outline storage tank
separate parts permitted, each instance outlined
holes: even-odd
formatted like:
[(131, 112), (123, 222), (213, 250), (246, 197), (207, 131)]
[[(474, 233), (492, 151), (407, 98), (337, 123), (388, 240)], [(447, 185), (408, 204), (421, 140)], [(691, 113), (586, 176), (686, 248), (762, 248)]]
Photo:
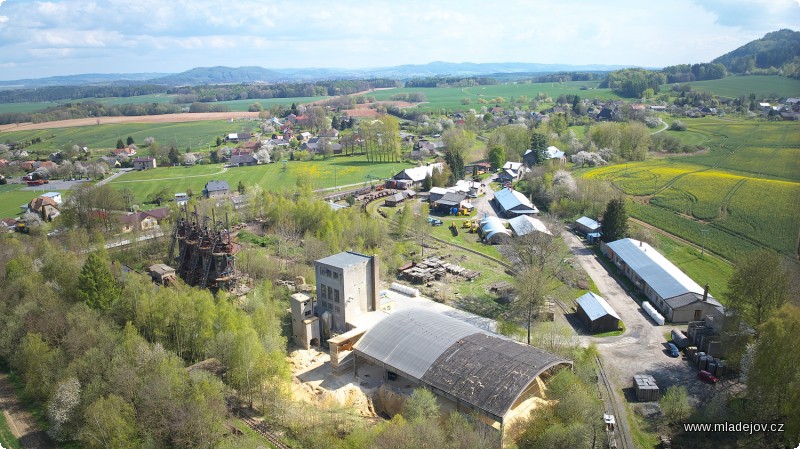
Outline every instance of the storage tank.
[(322, 314), (321, 318), (323, 338), (327, 340), (331, 335), (331, 329), (332, 315), (327, 310)]
[(672, 341), (681, 350), (686, 348), (689, 344), (689, 340), (685, 334), (681, 331), (674, 328), (671, 332)]

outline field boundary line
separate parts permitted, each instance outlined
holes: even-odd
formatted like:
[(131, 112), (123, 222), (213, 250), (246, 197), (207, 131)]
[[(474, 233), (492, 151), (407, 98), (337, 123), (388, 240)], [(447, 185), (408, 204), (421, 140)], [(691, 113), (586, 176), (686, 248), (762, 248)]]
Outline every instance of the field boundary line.
[(205, 177), (218, 175), (226, 172), (229, 168), (224, 167), (218, 172), (208, 174), (198, 175), (190, 175), (177, 177), (165, 178), (144, 179), (140, 180), (118, 181), (114, 181), (110, 184), (125, 183), (134, 183), (145, 182), (160, 181), (181, 179), (192, 178)]

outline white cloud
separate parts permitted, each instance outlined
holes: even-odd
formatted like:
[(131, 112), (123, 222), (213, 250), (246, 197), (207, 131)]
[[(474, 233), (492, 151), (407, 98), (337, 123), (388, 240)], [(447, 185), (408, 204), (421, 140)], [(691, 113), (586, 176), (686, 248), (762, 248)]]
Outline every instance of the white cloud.
[[(442, 0), (433, 3), (426, 0), (347, 0), (331, 1), (221, 0), (47, 0), (32, 2), (0, 2), (0, 60), (16, 61), (27, 52), (30, 61), (0, 75), (7, 78), (61, 74), (64, 70), (93, 71), (138, 71), (143, 64), (156, 71), (178, 71), (197, 66), (224, 65), (261, 65), (267, 67), (370, 67), (435, 61), (504, 62), (508, 61), (586, 64), (618, 64), (652, 66), (708, 61), (770, 31), (800, 23), (800, 0), (674, 0), (670, 2), (648, 2), (643, 6), (641, 0), (575, 0), (560, 2), (553, 0), (510, 0), (489, 2)], [(37, 73), (24, 72), (37, 66)], [(53, 54), (62, 60), (52, 61)], [(53, 73), (40, 73), (45, 68)]]

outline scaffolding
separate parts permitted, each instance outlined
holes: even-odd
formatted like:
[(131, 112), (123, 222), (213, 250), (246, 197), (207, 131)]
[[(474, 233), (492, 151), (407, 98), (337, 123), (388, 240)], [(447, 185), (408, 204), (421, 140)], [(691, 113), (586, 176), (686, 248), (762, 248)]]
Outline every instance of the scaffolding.
[[(189, 285), (216, 290), (230, 290), (236, 287), (241, 274), (235, 269), (235, 255), (239, 248), (238, 244), (232, 243), (230, 229), (228, 225), (227, 215), (224, 223), (216, 219), (212, 212), (211, 218), (204, 214), (201, 218), (196, 209), (190, 213), (184, 207), (180, 212), (174, 227), (167, 259), (169, 263), (175, 263), (177, 274)], [(176, 248), (178, 253), (174, 256)]]

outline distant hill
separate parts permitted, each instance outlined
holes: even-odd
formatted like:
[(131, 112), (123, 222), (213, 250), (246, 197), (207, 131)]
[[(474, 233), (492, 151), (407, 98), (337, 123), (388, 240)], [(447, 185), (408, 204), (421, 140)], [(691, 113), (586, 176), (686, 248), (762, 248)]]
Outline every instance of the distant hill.
[(737, 74), (752, 73), (758, 69), (781, 68), (788, 63), (800, 58), (800, 32), (787, 29), (768, 33), (762, 38), (750, 42), (728, 53), (713, 60), (714, 63), (720, 63), (726, 66), (728, 72)]
[(499, 73), (544, 73), (560, 71), (611, 71), (624, 66), (587, 65), (579, 66), (556, 64), (512, 63), (453, 63), (437, 61), (426, 64), (358, 69), (324, 68), (301, 68), (267, 69), (259, 67), (241, 67), (237, 68), (225, 67), (196, 68), (178, 74), (150, 80), (151, 83), (172, 85), (191, 84), (247, 83), (254, 82), (296, 82), (338, 79), (387, 78), (394, 79), (404, 79), (440, 76), (486, 76)]
[(279, 68), (269, 69), (257, 66), (237, 67), (200, 67), (176, 74), (152, 73), (120, 74), (93, 74), (62, 76), (38, 79), (0, 81), (0, 89), (35, 88), (53, 86), (71, 86), (95, 84), (143, 83), (173, 86), (180, 85), (251, 83), (303, 82), (342, 79), (386, 78), (404, 80), (414, 78), (444, 76), (493, 76), (499, 74), (537, 74), (567, 71), (612, 71), (626, 66), (545, 64), (531, 63), (454, 63), (437, 61), (426, 64), (415, 64), (386, 67), (355, 69), (333, 68)]
[(35, 79), (26, 79), (6, 81), (0, 81), (0, 89), (23, 88), (58, 86), (74, 86), (92, 84), (108, 84), (131, 83), (138, 83), (167, 75), (164, 73), (130, 73), (128, 74), (86, 74), (59, 76)]
[(151, 79), (147, 82), (158, 84), (177, 85), (214, 84), (247, 83), (263, 82), (267, 83), (281, 81), (285, 80), (286, 75), (279, 73), (279, 72), (255, 66), (241, 67), (235, 68), (220, 66), (213, 67), (198, 67), (184, 72)]

